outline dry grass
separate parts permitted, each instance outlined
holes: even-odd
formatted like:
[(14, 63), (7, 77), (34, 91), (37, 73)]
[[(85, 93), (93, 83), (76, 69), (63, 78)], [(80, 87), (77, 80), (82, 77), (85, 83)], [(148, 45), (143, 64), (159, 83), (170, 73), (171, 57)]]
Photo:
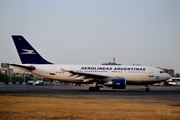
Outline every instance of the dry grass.
[(78, 98), (62, 98), (40, 97), (34, 97), (12, 96), (0, 96), (0, 119), (5, 120), (25, 120), (23, 119), (30, 120), (49, 119), (72, 120), (81, 120), (79, 119), (88, 120), (132, 120), (130, 119), (137, 120), (143, 119), (150, 120), (176, 120), (180, 119), (180, 106), (176, 105), (177, 106), (173, 106), (165, 104), (158, 104), (142, 103), (130, 101), (116, 100), (100, 100), (96, 99)]

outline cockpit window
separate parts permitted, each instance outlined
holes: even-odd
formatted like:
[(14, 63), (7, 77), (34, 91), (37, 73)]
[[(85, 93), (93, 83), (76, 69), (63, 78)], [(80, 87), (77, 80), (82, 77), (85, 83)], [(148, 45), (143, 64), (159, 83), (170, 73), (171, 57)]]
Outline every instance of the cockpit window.
[(165, 71), (160, 71), (160, 73), (165, 73)]

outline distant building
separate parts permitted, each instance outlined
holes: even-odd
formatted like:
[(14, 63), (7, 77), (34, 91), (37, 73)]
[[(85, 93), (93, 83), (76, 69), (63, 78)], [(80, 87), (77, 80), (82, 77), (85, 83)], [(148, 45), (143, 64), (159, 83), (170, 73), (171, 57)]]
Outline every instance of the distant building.
[(115, 61), (115, 57), (113, 57), (113, 62), (103, 63), (101, 64), (104, 65), (120, 65), (122, 64), (117, 64)]
[(14, 69), (13, 74), (18, 75), (24, 74), (23, 73), (23, 71), (19, 69)]
[(174, 70), (172, 69), (167, 68), (163, 68), (157, 67), (161, 69), (162, 69), (167, 73), (171, 75), (171, 77), (174, 77), (175, 73), (174, 75)]
[(5, 74), (8, 75), (12, 75), (13, 73), (13, 69), (9, 68), (2, 68), (1, 67), (0, 72)]
[(0, 72), (5, 74), (8, 75), (12, 75), (13, 73), (13, 69), (9, 67), (9, 63), (1, 63), (1, 65)]

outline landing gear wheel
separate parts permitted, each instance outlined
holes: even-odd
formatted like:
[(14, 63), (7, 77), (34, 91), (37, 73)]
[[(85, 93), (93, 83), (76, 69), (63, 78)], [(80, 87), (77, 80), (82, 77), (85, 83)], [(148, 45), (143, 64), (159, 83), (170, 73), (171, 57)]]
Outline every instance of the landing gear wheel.
[(148, 88), (145, 89), (146, 92), (150, 92), (150, 89)]
[(93, 91), (94, 90), (93, 87), (89, 87), (89, 91)]
[(89, 91), (99, 91), (101, 89), (98, 87), (89, 87)]
[(100, 90), (99, 87), (95, 87), (94, 89), (95, 91), (99, 91)]
[(150, 92), (150, 87), (149, 89), (148, 85), (145, 85), (146, 87), (145, 91), (148, 92)]

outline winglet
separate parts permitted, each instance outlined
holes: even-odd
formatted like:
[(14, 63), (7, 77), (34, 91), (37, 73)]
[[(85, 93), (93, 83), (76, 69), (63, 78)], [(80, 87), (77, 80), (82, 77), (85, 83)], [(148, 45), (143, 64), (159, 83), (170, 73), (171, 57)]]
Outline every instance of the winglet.
[(22, 63), (25, 64), (54, 64), (50, 62), (49, 62), (42, 57), (41, 56), (31, 45), (27, 42), (23, 36), (19, 35), (12, 35), (12, 38), (16, 47), (18, 53)]

